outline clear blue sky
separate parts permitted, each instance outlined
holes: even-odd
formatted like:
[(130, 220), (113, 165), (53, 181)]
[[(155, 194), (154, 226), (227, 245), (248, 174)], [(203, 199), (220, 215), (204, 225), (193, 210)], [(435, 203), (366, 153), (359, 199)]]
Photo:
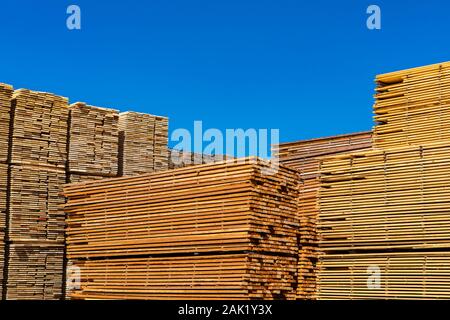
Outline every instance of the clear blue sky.
[[(1, 36), (0, 65), (0, 81), (27, 88), (57, 93), (69, 97), (72, 102), (84, 101), (94, 105), (166, 115), (170, 118), (170, 128), (192, 128), (194, 120), (204, 120), (204, 128), (280, 128), (281, 142), (367, 130), (372, 127), (373, 79), (376, 74), (400, 69), (450, 60), (450, 2), (445, 0), (411, 1), (367, 1), (343, 0), (339, 1), (237, 0), (153, 0), (149, 1), (57, 0), (2, 0), (0, 15)], [(71, 4), (80, 5), (82, 12), (82, 31), (69, 31), (66, 27), (66, 7)], [(371, 4), (380, 5), (382, 12), (382, 31), (371, 31), (366, 28), (366, 8)]]

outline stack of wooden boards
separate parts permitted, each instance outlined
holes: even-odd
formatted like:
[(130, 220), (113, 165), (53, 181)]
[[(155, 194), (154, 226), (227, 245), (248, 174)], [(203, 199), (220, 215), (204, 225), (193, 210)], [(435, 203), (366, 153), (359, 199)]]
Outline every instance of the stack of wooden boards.
[(117, 176), (118, 170), (119, 146), (119, 135), (118, 126), (119, 114), (116, 110), (90, 106), (84, 103), (78, 102), (70, 106), (71, 114), (69, 140), (70, 142), (68, 167), (71, 174), (88, 176), (105, 177), (113, 177)]
[[(427, 262), (428, 255), (437, 249), (444, 249), (446, 257), (449, 253), (450, 245), (450, 221), (449, 217), (450, 205), (448, 187), (450, 183), (450, 143), (442, 144), (379, 150), (323, 160), (321, 170), (320, 210), (319, 219), (320, 247), (325, 254), (321, 260), (321, 270), (318, 282), (318, 297), (323, 298), (417, 298), (434, 298), (437, 289), (429, 285), (432, 281), (441, 289), (441, 298), (450, 298), (450, 287), (444, 279), (450, 277), (450, 271)], [(366, 283), (368, 277), (367, 270), (371, 266), (378, 266), (381, 270), (381, 289), (370, 289)], [(439, 256), (438, 252), (433, 252), (433, 259)], [(402, 282), (403, 286), (399, 287), (397, 282)], [(352, 286), (345, 286), (350, 281)]]
[(450, 115), (447, 107), (448, 85), (446, 80), (449, 63), (407, 70), (376, 77), (378, 84), (375, 108), (377, 124), (374, 129), (374, 142), (375, 150), (328, 158), (321, 161), (319, 203), (320, 209), (318, 225), (320, 251), (318, 285), (318, 299), (365, 299), (369, 298), (390, 299), (411, 299), (450, 298), (450, 269), (447, 265), (450, 253), (450, 203), (449, 199), (450, 145), (448, 130)]
[(327, 156), (339, 154), (344, 154), (360, 150), (371, 149), (372, 137), (371, 131), (352, 134), (280, 144), (273, 149), (273, 154), (282, 165), (286, 165), (299, 171), (300, 177), (299, 218), (300, 223), (299, 234), (299, 245), (298, 282), (297, 299), (314, 299), (316, 291), (316, 280), (317, 242), (316, 223), (318, 211), (317, 204), (318, 191), (320, 186), (319, 178), (319, 167), (320, 159)]
[[(68, 99), (53, 94), (22, 89), (14, 91), (11, 86), (0, 84), (0, 276), (3, 299), (59, 299), (63, 297), (63, 291), (65, 243), (65, 214), (63, 208), (65, 200), (61, 190), (67, 182), (95, 181), (107, 177), (117, 177), (119, 164), (119, 116), (118, 111), (90, 106), (83, 103), (77, 103), (69, 107)], [(168, 157), (160, 157), (158, 161), (168, 166)], [(145, 140), (140, 145), (145, 149)], [(133, 173), (126, 165), (121, 165)], [(164, 128), (156, 129), (164, 132)]]
[[(46, 93), (21, 89), (14, 92), (11, 103), (11, 120), (9, 166), (8, 180), (9, 186), (9, 197), (7, 221), (6, 280), (6, 299), (60, 299), (62, 294), (65, 214), (61, 207), (65, 200), (60, 194), (66, 179), (65, 167), (67, 159), (67, 136), (69, 112), (67, 99)], [(47, 271), (48, 263), (54, 255), (59, 263), (52, 263), (52, 268)]]
[[(8, 85), (0, 83), (0, 283), (3, 283), (4, 262), (5, 250), (5, 233), (6, 225), (7, 203), (7, 185), (8, 167), (7, 163), (8, 157), (9, 133), (10, 121), (10, 100), (14, 89)], [(0, 295), (3, 295), (3, 285), (0, 289)]]
[(430, 142), (450, 141), (450, 62), (449, 62), (380, 75), (376, 77), (377, 88), (375, 97), (376, 101), (374, 108), (376, 125), (374, 129), (374, 146), (378, 148), (386, 148), (402, 146), (426, 144)]
[(8, 156), (9, 135), (10, 119), (10, 102), (13, 91), (12, 87), (6, 84), (0, 83), (0, 163), (6, 163)]
[(168, 118), (135, 112), (126, 112), (119, 115), (120, 142), (122, 151), (121, 154), (121, 161), (122, 165), (120, 169), (121, 175), (128, 176), (156, 172), (168, 169)]
[(282, 167), (278, 169), (261, 160), (250, 158), (176, 169), (169, 171), (126, 178), (111, 179), (66, 186), (64, 192), (68, 199), (65, 209), (68, 215), (67, 252), (71, 264), (81, 269), (81, 289), (71, 292), (70, 297), (81, 299), (295, 299), (297, 272), (297, 238), (299, 225), (297, 215), (299, 176), (295, 170)]

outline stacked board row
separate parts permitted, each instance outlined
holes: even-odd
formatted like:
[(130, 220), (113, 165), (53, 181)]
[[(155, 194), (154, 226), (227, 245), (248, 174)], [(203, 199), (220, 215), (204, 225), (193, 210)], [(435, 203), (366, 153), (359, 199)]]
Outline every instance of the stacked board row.
[(168, 160), (169, 156), (168, 145), (168, 118), (159, 116), (134, 112), (126, 112), (119, 115), (119, 121), (121, 157), (121, 164), (120, 173), (124, 176), (130, 176), (167, 170), (169, 164)]
[[(3, 283), (3, 279), (5, 250), (5, 234), (6, 222), (7, 200), (7, 187), (8, 165), (0, 163), (0, 283)], [(0, 294), (3, 294), (3, 286), (0, 289)]]
[(443, 247), (450, 248), (450, 220), (448, 216), (450, 205), (448, 194), (450, 158), (450, 144), (418, 146), (363, 153), (323, 161), (321, 169), (320, 212), (319, 216), (320, 222), (321, 248), (328, 251), (351, 250), (414, 248), (430, 248)]
[(115, 110), (91, 106), (84, 103), (78, 102), (70, 106), (70, 116), (69, 149), (69, 157), (68, 162), (69, 172), (78, 175), (114, 177), (118, 175), (119, 139), (118, 125), (119, 113)]
[(60, 299), (62, 295), (65, 215), (61, 206), (66, 202), (61, 193), (62, 187), (66, 182), (66, 167), (68, 151), (67, 135), (68, 131), (69, 111), (67, 98), (47, 93), (21, 89), (14, 91), (11, 102), (11, 111), (10, 142), (8, 158), (8, 191), (6, 238), (4, 295), (5, 299)]
[(450, 62), (438, 64), (379, 75), (376, 78), (377, 87), (375, 96), (374, 117), (376, 124), (374, 128), (374, 147), (379, 148), (387, 148), (412, 145), (419, 145), (434, 142), (444, 142), (450, 140)]
[(10, 244), (9, 256), (6, 300), (54, 300), (62, 298), (63, 276), (63, 272), (64, 244), (53, 243), (34, 241), (17, 241)]
[(321, 271), (318, 277), (318, 295), (320, 299), (409, 299), (450, 299), (450, 252), (423, 251), (387, 252), (372, 253), (368, 252), (362, 253), (328, 254), (321, 264)]
[[(1, 277), (6, 276), (2, 282), (2, 297), (9, 299), (60, 299), (63, 295), (63, 270), (65, 230), (64, 198), (61, 187), (68, 182), (77, 182), (97, 180), (107, 177), (117, 177), (119, 164), (119, 113), (114, 110), (90, 106), (84, 103), (77, 103), (69, 106), (68, 99), (53, 94), (22, 89), (14, 91), (11, 86), (0, 84), (0, 91), (0, 268)], [(167, 156), (164, 163), (168, 164)]]
[(171, 149), (169, 151), (170, 158), (169, 156), (169, 169), (173, 169), (185, 167), (189, 166), (194, 165), (206, 164), (219, 162), (232, 159), (234, 158), (229, 156), (223, 155), (213, 155), (183, 151)]
[(159, 299), (183, 300), (200, 299), (216, 300), (233, 299), (294, 299), (295, 295), (292, 287), (296, 280), (295, 257), (277, 256), (253, 253), (245, 254), (235, 254), (177, 257), (152, 257), (117, 259), (77, 261), (74, 265), (81, 269), (81, 291), (75, 291), (71, 297), (75, 299)]
[(316, 223), (318, 212), (317, 202), (320, 185), (319, 178), (319, 169), (320, 159), (331, 155), (351, 153), (351, 152), (370, 149), (372, 142), (372, 136), (371, 131), (351, 134), (281, 144), (273, 148), (273, 153), (282, 165), (286, 165), (299, 171), (301, 180), (300, 181), (299, 213), (300, 227), (299, 231), (300, 237), (299, 247), (298, 282), (298, 290), (297, 295), (298, 299), (311, 299), (315, 297), (316, 285), (317, 242)]
[[(332, 298), (336, 296), (329, 290), (335, 290), (334, 277), (346, 277), (356, 261), (342, 259), (351, 264), (338, 268), (331, 274), (327, 270), (329, 265), (335, 260), (334, 255), (340, 253), (344, 254), (377, 252), (385, 256), (394, 249), (398, 255), (411, 251), (421, 259), (427, 259), (427, 250), (444, 250), (440, 254), (447, 255), (450, 247), (450, 222), (448, 218), (450, 207), (448, 186), (450, 182), (450, 143), (439, 143), (415, 147), (394, 148), (360, 153), (323, 160), (321, 164), (321, 188), (319, 194), (320, 210), (318, 228), (320, 236), (320, 247), (323, 254), (320, 260), (320, 269), (324, 269), (320, 275), (318, 297), (323, 298)], [(405, 274), (405, 285), (396, 294), (398, 298), (409, 298), (409, 292), (416, 290), (408, 285), (413, 281), (409, 274)], [(439, 275), (430, 275), (428, 282), (424, 280), (421, 293), (424, 298), (433, 298), (427, 294), (429, 281), (441, 282)], [(340, 286), (341, 294), (349, 296), (355, 287), (348, 287)], [(378, 259), (363, 261), (365, 268), (378, 264)], [(389, 278), (393, 273), (387, 269), (382, 277)], [(390, 285), (383, 289), (388, 291), (392, 289)], [(429, 271), (423, 270), (425, 275)]]
[(11, 106), (10, 102), (13, 92), (13, 88), (9, 85), (0, 83), (0, 163), (6, 163), (8, 156), (9, 137), (10, 123), (10, 110)]
[(11, 103), (13, 112), (12, 119), (12, 143), (11, 164), (28, 165), (46, 166), (65, 170), (67, 158), (67, 136), (69, 111), (67, 98), (62, 97), (47, 93), (21, 89), (14, 92)]
[[(269, 163), (253, 158), (176, 169), (169, 171), (133, 177), (113, 179), (66, 186), (64, 192), (68, 199), (65, 209), (68, 215), (67, 242), (67, 255), (74, 265), (80, 266), (88, 259), (96, 259), (99, 273), (107, 273), (113, 258), (120, 265), (117, 271), (119, 275), (132, 265), (136, 256), (146, 257), (141, 263), (154, 263), (148, 256), (159, 257), (161, 261), (170, 265), (175, 257), (185, 259), (187, 273), (200, 267), (195, 254), (199, 254), (210, 263), (219, 256), (240, 252), (240, 258), (249, 262), (241, 274), (256, 273), (248, 283), (244, 278), (239, 286), (233, 286), (234, 290), (239, 290), (245, 298), (283, 297), (295, 298), (298, 223), (297, 212), (299, 177), (297, 171), (283, 167), (274, 168)], [(88, 276), (82, 279), (81, 289), (73, 292), (71, 296), (75, 298), (87, 298), (102, 291), (110, 293), (115, 284), (113, 279), (106, 281), (91, 281), (90, 273), (83, 273), (83, 267), (81, 273)], [(192, 281), (182, 280), (180, 284), (167, 283), (167, 290), (160, 292), (145, 292), (148, 281), (145, 277), (136, 280), (137, 291), (141, 292), (140, 298), (171, 298), (179, 286), (185, 287)], [(217, 293), (196, 286), (192, 292), (180, 290), (186, 294), (190, 293), (193, 299), (217, 298)], [(131, 297), (127, 288), (121, 287), (114, 292), (121, 297)], [(145, 268), (141, 271), (157, 278), (151, 269)], [(272, 270), (270, 264), (280, 262), (280, 269)], [(215, 270), (210, 270), (211, 275), (227, 276)], [(201, 274), (194, 274), (195, 282), (203, 279)]]

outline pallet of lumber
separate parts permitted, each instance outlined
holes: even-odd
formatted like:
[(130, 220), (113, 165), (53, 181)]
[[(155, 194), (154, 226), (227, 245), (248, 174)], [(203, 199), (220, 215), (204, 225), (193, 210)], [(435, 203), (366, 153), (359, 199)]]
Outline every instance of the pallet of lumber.
[(329, 251), (407, 249), (450, 248), (450, 220), (448, 216), (450, 209), (450, 192), (448, 187), (450, 183), (450, 143), (432, 144), (420, 147), (407, 147), (358, 153), (323, 160), (321, 164), (321, 188), (319, 194), (319, 203), (320, 207), (319, 220), (320, 245), (322, 250)]
[(81, 277), (81, 289), (71, 291), (69, 296), (73, 299), (118, 299), (187, 300), (260, 299), (295, 299), (296, 274), (295, 257), (275, 256), (251, 253), (174, 257), (154, 257), (119, 259), (77, 261), (74, 265), (80, 269)]
[(262, 171), (270, 169), (270, 164), (253, 158), (199, 166), (139, 176), (113, 179), (66, 186), (63, 193), (69, 198), (65, 208), (68, 215), (67, 224), (67, 251), (69, 259), (148, 254), (168, 254), (243, 251), (266, 252), (284, 254), (297, 254), (297, 234), (299, 225), (297, 219), (298, 175), (294, 170), (282, 167), (273, 175), (265, 176)]
[(0, 163), (6, 163), (8, 154), (10, 123), (11, 98), (13, 93), (13, 87), (6, 84), (0, 83)]
[(450, 139), (450, 62), (438, 64), (379, 75), (375, 79), (377, 84), (374, 109), (376, 126), (374, 128), (374, 146), (378, 148), (386, 148), (413, 145), (419, 145), (431, 142), (444, 142)]
[(318, 212), (317, 202), (320, 183), (318, 179), (319, 175), (319, 165), (322, 158), (327, 156), (339, 154), (347, 154), (352, 152), (370, 149), (372, 144), (372, 132), (356, 133), (280, 144), (273, 147), (273, 156), (278, 159), (280, 164), (288, 166), (299, 171), (300, 175), (299, 219), (300, 223), (299, 236), (298, 288), (297, 295), (298, 299), (314, 299), (316, 291), (316, 281), (317, 243), (316, 223)]
[(189, 166), (194, 165), (206, 164), (219, 162), (233, 159), (233, 157), (225, 155), (215, 155), (196, 153), (170, 149), (169, 152), (169, 169), (173, 169), (185, 167)]
[(67, 98), (65, 98), (48, 93), (20, 89), (15, 91), (12, 97), (12, 108), (14, 112), (13, 121), (12, 144), (12, 149), (11, 162), (15, 164), (37, 164), (43, 166), (45, 165), (53, 167), (65, 168), (67, 157), (67, 129), (69, 113)]
[(118, 124), (119, 116), (118, 111), (110, 109), (96, 107), (88, 105), (84, 103), (78, 102), (70, 106), (69, 159), (69, 171), (72, 173), (106, 176), (116, 176), (118, 172), (119, 133), (118, 128)]
[(7, 300), (59, 300), (62, 296), (63, 254), (64, 248), (64, 244), (53, 244), (44, 242), (40, 243), (36, 242), (23, 242), (10, 245), (10, 251), (8, 263), (7, 290)]
[(120, 146), (121, 152), (120, 157), (121, 175), (130, 176), (160, 171), (168, 169), (169, 158), (168, 149), (168, 118), (135, 112), (124, 112), (119, 115)]
[(46, 167), (11, 165), (11, 175), (9, 232), (8, 238), (12, 241), (21, 240), (45, 240), (64, 241), (65, 216), (64, 211), (62, 207), (66, 201), (62, 194), (62, 189), (66, 181), (65, 171)]
[(321, 270), (318, 281), (318, 299), (325, 299), (421, 299), (450, 299), (450, 252), (422, 251), (411, 252), (353, 253), (345, 254), (329, 254), (320, 259), (319, 265)]

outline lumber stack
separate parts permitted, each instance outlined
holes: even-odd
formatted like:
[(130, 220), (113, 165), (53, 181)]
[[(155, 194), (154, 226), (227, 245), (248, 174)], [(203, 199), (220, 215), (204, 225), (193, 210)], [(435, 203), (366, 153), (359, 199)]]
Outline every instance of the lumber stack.
[[(360, 263), (367, 268), (372, 265), (378, 265), (379, 261), (368, 254), (377, 252), (397, 259), (406, 252), (413, 252), (417, 259), (428, 260), (429, 250), (442, 250), (444, 255), (448, 255), (450, 248), (450, 221), (448, 217), (450, 209), (449, 193), (450, 175), (450, 142), (442, 144), (432, 144), (416, 147), (393, 148), (386, 150), (378, 150), (325, 159), (321, 162), (321, 187), (319, 195), (320, 210), (319, 219), (320, 248), (323, 253), (320, 263), (320, 278), (318, 282), (318, 297), (323, 298), (335, 298), (339, 295), (350, 297), (365, 297), (357, 291), (358, 283), (348, 287), (341, 285), (338, 293), (335, 281), (338, 278), (344, 278)], [(441, 277), (425, 266), (415, 280), (413, 275), (406, 273), (404, 287), (396, 289), (388, 281), (382, 291), (386, 291), (382, 297), (409, 298), (412, 290), (417, 297), (434, 298), (429, 292), (428, 282), (433, 281), (439, 283)], [(335, 262), (337, 253), (343, 254), (341, 266), (332, 272), (328, 271)], [(418, 277), (425, 278), (420, 290), (406, 285), (417, 281)], [(392, 269), (387, 268), (382, 275), (387, 280), (398, 275)], [(379, 291), (374, 291), (371, 297), (381, 297)], [(361, 261), (357, 261), (358, 255), (346, 256), (353, 253), (361, 254)], [(447, 286), (443, 284), (443, 290), (447, 290)], [(387, 264), (391, 260), (383, 260)], [(409, 265), (405, 261), (405, 269)], [(388, 255), (392, 250), (396, 252)], [(393, 291), (391, 295), (385, 293)]]
[(13, 90), (12, 86), (6, 84), (0, 83), (0, 163), (6, 163), (8, 156), (9, 137), (10, 125), (10, 100), (12, 96)]
[(84, 103), (78, 102), (70, 106), (69, 160), (68, 163), (70, 173), (81, 175), (113, 177), (118, 175), (118, 163), (119, 141), (118, 122), (119, 118), (118, 111), (110, 109), (101, 108), (88, 105)]
[(64, 244), (31, 242), (18, 242), (10, 245), (10, 252), (9, 269), (7, 285), (7, 294), (6, 298), (9, 300), (53, 300), (60, 299), (62, 295), (63, 254), (64, 248)]
[(60, 170), (43, 169), (35, 166), (21, 165), (11, 165), (11, 182), (9, 212), (10, 216), (9, 235), (9, 240), (13, 241), (28, 240), (52, 240), (62, 243), (64, 239), (65, 215), (61, 207), (65, 203), (65, 199), (61, 195), (63, 185), (66, 183), (66, 176), (64, 171)]
[[(321, 270), (318, 281), (319, 287), (319, 297), (325, 299), (428, 299), (450, 299), (450, 252), (422, 251), (412, 251), (410, 252), (353, 253), (343, 254), (327, 254), (326, 258), (321, 263)], [(380, 273), (379, 281), (381, 286), (377, 289), (369, 277), (374, 274), (367, 269), (379, 269)]]
[(194, 165), (206, 164), (219, 162), (232, 159), (234, 158), (229, 156), (223, 155), (214, 155), (198, 153), (189, 152), (171, 149), (169, 151), (170, 156), (169, 159), (169, 169), (173, 169), (185, 167), (189, 166)]
[(67, 139), (69, 112), (67, 99), (52, 94), (21, 89), (14, 92), (11, 102), (13, 113), (12, 117), (11, 148), (9, 167), (10, 174), (7, 230), (6, 241), (6, 266), (7, 270), (6, 289), (6, 299), (60, 299), (62, 292), (62, 280), (65, 216), (62, 206), (66, 200), (61, 194), (62, 186), (66, 183)]
[[(63, 208), (65, 201), (62, 191), (63, 185), (68, 182), (98, 181), (106, 177), (117, 177), (119, 165), (119, 111), (90, 106), (84, 103), (78, 103), (68, 106), (68, 99), (53, 94), (22, 89), (14, 91), (11, 85), (0, 84), (0, 280), (2, 297), (10, 299), (58, 299), (62, 297), (62, 289), (65, 229), (65, 214)], [(167, 146), (168, 127), (166, 118), (140, 114), (135, 118), (131, 118), (126, 132), (130, 132), (127, 142), (136, 139), (141, 150), (152, 150), (152, 169), (160, 170), (167, 167), (168, 162), (166, 150)], [(141, 163), (135, 159), (133, 164), (135, 168)]]
[(169, 158), (168, 149), (168, 118), (135, 112), (124, 112), (119, 115), (119, 122), (121, 153), (120, 157), (121, 169), (121, 175), (128, 176), (150, 173), (168, 169)]
[[(177, 257), (150, 257), (123, 259), (91, 260), (80, 261), (76, 264), (81, 269), (83, 290), (74, 292), (72, 297), (76, 299), (163, 299), (180, 300), (205, 299), (212, 300), (261, 298), (268, 299), (281, 299), (286, 297), (283, 292), (292, 292), (292, 285), (296, 280), (294, 276), (296, 259), (292, 257), (276, 256), (252, 253), (246, 254), (235, 254)], [(267, 278), (279, 278), (276, 284)]]
[(324, 157), (332, 155), (349, 153), (360, 150), (371, 149), (372, 137), (371, 131), (316, 139), (288, 143), (284, 143), (274, 147), (273, 153), (282, 165), (286, 165), (299, 171), (300, 179), (299, 216), (300, 224), (299, 235), (300, 239), (299, 244), (298, 283), (297, 299), (314, 299), (316, 291), (316, 265), (318, 256), (317, 249), (317, 243), (316, 222), (318, 213), (317, 200), (320, 183), (318, 179), (319, 175), (319, 166), (320, 160)]
[(298, 220), (297, 207), (299, 176), (295, 170), (281, 167), (278, 171), (262, 160), (251, 158), (179, 169), (151, 174), (70, 185), (65, 187), (64, 192), (69, 199), (65, 207), (68, 215), (67, 242), (67, 254), (73, 265), (80, 267), (82, 275), (82, 287), (71, 294), (72, 298), (116, 298), (169, 299), (174, 297), (195, 299), (234, 298), (271, 298), (295, 298)]
[(12, 106), (14, 110), (13, 123), (11, 163), (23, 165), (26, 164), (32, 165), (54, 167), (65, 169), (67, 157), (67, 124), (69, 113), (67, 106), (67, 99), (52, 94), (41, 92), (37, 92), (24, 89), (20, 89), (15, 91), (12, 98)]
[(70, 183), (79, 183), (91, 181), (96, 181), (101, 180), (106, 178), (102, 176), (87, 175), (75, 174), (73, 173), (69, 175), (69, 179)]
[(379, 75), (375, 78), (377, 84), (374, 109), (376, 126), (374, 128), (374, 146), (378, 148), (386, 148), (402, 146), (426, 144), (430, 142), (444, 142), (450, 140), (450, 62), (438, 64)]
[[(5, 260), (4, 262), (5, 250), (5, 236), (6, 222), (7, 200), (7, 185), (8, 165), (0, 163), (0, 283), (3, 283), (3, 271)], [(4, 293), (3, 292), (3, 285), (0, 289), (0, 294)]]

